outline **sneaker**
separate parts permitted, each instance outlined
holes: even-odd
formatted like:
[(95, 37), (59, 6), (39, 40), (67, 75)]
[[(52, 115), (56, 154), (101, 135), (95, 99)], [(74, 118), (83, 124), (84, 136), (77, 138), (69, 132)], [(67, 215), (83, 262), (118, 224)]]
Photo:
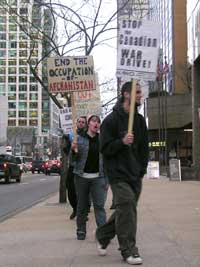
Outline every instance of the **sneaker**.
[(107, 251), (106, 248), (102, 247), (104, 246), (102, 245), (96, 240), (97, 244), (97, 249), (99, 256), (106, 256), (107, 255)]
[(139, 254), (134, 255), (130, 256), (124, 260), (126, 261), (126, 262), (131, 265), (138, 265), (142, 264), (142, 259)]

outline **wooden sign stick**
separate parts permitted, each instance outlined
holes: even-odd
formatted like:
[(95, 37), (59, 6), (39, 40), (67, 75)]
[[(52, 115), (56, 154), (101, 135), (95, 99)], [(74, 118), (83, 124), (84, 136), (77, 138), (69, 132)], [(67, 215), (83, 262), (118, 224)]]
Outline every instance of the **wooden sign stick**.
[(135, 110), (135, 102), (136, 92), (136, 88), (137, 80), (132, 80), (131, 96), (130, 103), (129, 119), (128, 124), (128, 133), (132, 133), (133, 131), (134, 116)]
[[(72, 123), (73, 137), (73, 141), (76, 142), (77, 140), (76, 124), (76, 111), (74, 97), (73, 91), (71, 94), (71, 100), (72, 116)], [(76, 148), (75, 152), (77, 153), (78, 151)]]

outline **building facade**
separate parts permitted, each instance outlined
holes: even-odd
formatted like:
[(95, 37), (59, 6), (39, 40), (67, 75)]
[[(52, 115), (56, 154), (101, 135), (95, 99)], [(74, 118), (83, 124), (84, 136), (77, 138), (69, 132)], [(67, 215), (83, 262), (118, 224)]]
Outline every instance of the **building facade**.
[[(6, 0), (0, 7), (0, 95), (4, 95), (8, 97), (8, 143), (13, 146), (20, 145), (24, 153), (29, 153), (33, 152), (35, 146), (43, 147), (43, 144), (48, 136), (50, 128), (50, 115), (51, 111), (50, 104), (50, 100), (48, 94), (43, 90), (42, 86), (34, 76), (31, 71), (30, 64), (34, 67), (39, 62), (43, 55), (44, 51), (48, 48), (41, 37), (39, 33), (44, 31), (48, 35), (51, 31), (51, 19), (50, 14), (47, 14), (43, 8), (33, 0)], [(38, 65), (37, 72), (38, 76), (43, 80), (44, 84), (48, 82), (42, 78), (46, 77), (45, 72), (45, 62), (43, 61)], [(23, 136), (23, 130), (27, 133), (26, 144), (22, 144), (24, 140), (20, 136)], [(20, 137), (16, 142), (16, 135)]]
[(162, 31), (160, 55), (158, 65), (158, 72), (157, 81), (149, 88), (151, 89), (147, 103), (147, 110), (149, 122), (150, 139), (152, 158), (158, 160), (163, 164), (167, 166), (170, 158), (180, 158), (182, 165), (191, 164), (192, 144), (192, 136), (190, 131), (192, 123), (192, 112), (191, 83), (189, 63), (187, 59), (187, 29), (186, 6), (186, 0), (150, 0), (150, 7), (149, 18), (153, 20), (160, 21), (162, 26)]
[(200, 121), (200, 66), (200, 0), (187, 1), (187, 17), (188, 39), (188, 59), (192, 67), (192, 122), (193, 128), (192, 126), (193, 133), (192, 131), (193, 137), (193, 164), (195, 169), (196, 177), (200, 178)]

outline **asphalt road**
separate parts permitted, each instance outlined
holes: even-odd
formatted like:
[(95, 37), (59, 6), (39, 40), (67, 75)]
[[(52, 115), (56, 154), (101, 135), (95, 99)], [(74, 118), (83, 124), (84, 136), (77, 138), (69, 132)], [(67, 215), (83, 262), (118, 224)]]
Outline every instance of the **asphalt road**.
[(44, 199), (50, 195), (54, 193), (58, 192), (59, 188), (60, 175), (54, 175), (47, 176), (43, 174), (36, 174), (28, 173), (22, 175), (22, 179), (21, 183), (15, 183), (14, 181), (9, 184), (5, 184), (3, 180), (0, 181), (0, 221), (2, 221), (27, 208), (28, 208)]

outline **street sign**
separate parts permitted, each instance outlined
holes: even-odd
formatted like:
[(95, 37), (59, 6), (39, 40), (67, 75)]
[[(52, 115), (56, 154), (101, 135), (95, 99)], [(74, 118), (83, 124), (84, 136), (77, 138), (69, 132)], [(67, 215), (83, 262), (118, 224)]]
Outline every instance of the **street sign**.
[(159, 50), (160, 34), (161, 27), (159, 22), (152, 21), (148, 20), (136, 20), (129, 17), (120, 17), (119, 22), (118, 39), (117, 64), (117, 77), (122, 78), (127, 77), (129, 80), (133, 79), (140, 80), (153, 81), (156, 79), (157, 71), (157, 66)]
[(96, 90), (96, 83), (94, 67), (93, 60), (93, 56), (75, 56), (73, 57), (52, 57), (48, 58), (47, 62), (48, 74), (48, 91), (51, 93), (55, 93), (70, 92), (68, 93), (79, 91), (79, 92), (91, 90)]

